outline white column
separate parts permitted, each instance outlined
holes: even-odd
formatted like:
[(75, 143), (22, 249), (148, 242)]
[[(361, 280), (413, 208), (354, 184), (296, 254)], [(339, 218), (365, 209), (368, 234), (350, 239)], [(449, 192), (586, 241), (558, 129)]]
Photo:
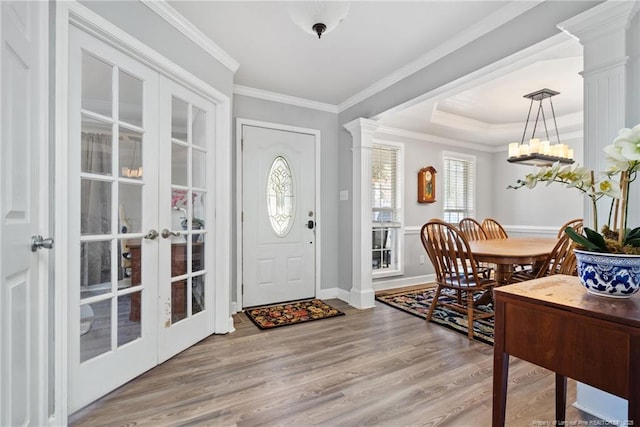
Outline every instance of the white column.
[[(611, 144), (620, 129), (626, 126), (626, 113), (627, 99), (638, 94), (630, 94), (627, 89), (628, 58), (626, 42), (629, 25), (640, 3), (636, 1), (607, 1), (558, 25), (560, 29), (577, 38), (584, 47), (584, 65), (582, 73), (584, 83), (584, 164), (595, 171), (604, 171), (608, 168), (603, 150), (605, 146)], [(606, 222), (609, 206), (600, 205), (598, 211), (599, 227)], [(585, 200), (585, 224), (593, 224), (590, 201)]]
[(371, 210), (371, 153), (373, 142), (373, 135), (379, 124), (371, 120), (360, 118), (343, 125), (351, 133), (353, 141), (353, 175), (352, 179), (353, 209), (352, 231), (353, 235), (352, 250), (352, 287), (350, 291), (350, 305), (360, 309), (375, 307), (375, 296), (372, 283), (372, 233)]
[[(632, 29), (630, 26), (640, 5), (639, 1), (608, 1), (562, 23), (558, 27), (579, 40), (584, 48), (584, 66), (582, 74), (584, 81), (584, 164), (595, 171), (604, 171), (607, 167), (603, 147), (612, 143), (620, 128), (634, 125), (640, 121), (640, 117), (631, 117), (630, 110), (637, 109), (637, 102), (639, 81), (637, 62), (639, 43), (631, 39), (638, 34), (637, 21)], [(627, 401), (618, 397), (578, 382), (577, 387), (577, 399), (573, 406), (609, 421), (624, 421), (627, 417)], [(606, 222), (609, 207), (602, 205), (598, 209), (599, 227)], [(591, 206), (588, 200), (585, 204), (585, 224), (592, 224)], [(640, 201), (634, 200), (635, 205), (630, 206), (630, 213), (634, 212), (634, 206)], [(630, 52), (630, 47), (637, 52)]]

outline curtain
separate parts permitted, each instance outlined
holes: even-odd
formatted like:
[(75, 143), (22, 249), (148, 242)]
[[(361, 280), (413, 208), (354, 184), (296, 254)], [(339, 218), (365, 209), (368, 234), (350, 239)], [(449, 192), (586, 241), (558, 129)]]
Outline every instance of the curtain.
[[(81, 235), (98, 235), (111, 233), (112, 191), (112, 181), (103, 180), (85, 177), (81, 179)], [(111, 239), (102, 241), (81, 243), (81, 287), (90, 286), (111, 281)], [(110, 176), (112, 167), (112, 135), (104, 134), (83, 132), (81, 139), (82, 152), (81, 167), (82, 172), (100, 175)]]

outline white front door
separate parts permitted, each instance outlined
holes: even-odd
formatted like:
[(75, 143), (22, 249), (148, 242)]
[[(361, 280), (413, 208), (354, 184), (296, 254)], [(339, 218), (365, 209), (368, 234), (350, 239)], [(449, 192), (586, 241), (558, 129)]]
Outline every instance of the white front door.
[(47, 250), (31, 250), (31, 236), (42, 235), (47, 239), (47, 184), (46, 172), (48, 161), (47, 110), (48, 4), (44, 2), (2, 2), (0, 4), (1, 51), (0, 55), (1, 133), (0, 158), (0, 326), (0, 425), (43, 425), (47, 424), (49, 387), (48, 378), (48, 322)]
[(315, 136), (310, 134), (242, 125), (243, 163), (243, 307), (247, 307), (314, 297), (315, 293)]

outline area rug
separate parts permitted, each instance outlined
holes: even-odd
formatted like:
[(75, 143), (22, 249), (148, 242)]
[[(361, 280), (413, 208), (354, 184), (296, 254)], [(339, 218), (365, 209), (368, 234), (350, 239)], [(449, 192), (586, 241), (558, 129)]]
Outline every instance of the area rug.
[[(430, 288), (417, 290), (406, 292), (376, 296), (377, 300), (393, 307), (422, 318), (425, 320), (436, 290), (435, 286)], [(439, 304), (435, 309), (431, 321), (465, 335), (465, 337), (468, 333), (468, 317), (464, 314), (458, 312), (447, 308)], [(493, 345), (494, 327), (494, 318), (487, 318), (474, 321), (474, 339), (489, 344)], [(453, 301), (455, 297), (444, 289), (440, 296), (440, 301)], [(479, 306), (478, 309), (486, 311), (492, 310), (491, 306)]]
[(268, 306), (248, 308), (245, 312), (251, 321), (260, 329), (266, 329), (297, 324), (306, 322), (334, 317), (344, 315), (344, 313), (332, 307), (321, 300), (317, 299), (311, 299), (313, 300), (299, 301)]

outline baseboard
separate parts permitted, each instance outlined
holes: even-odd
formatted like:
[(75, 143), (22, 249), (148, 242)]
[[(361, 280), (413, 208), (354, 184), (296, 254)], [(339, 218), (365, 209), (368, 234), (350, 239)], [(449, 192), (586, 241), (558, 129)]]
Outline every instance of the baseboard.
[(332, 299), (336, 298), (349, 304), (350, 302), (350, 292), (336, 287), (337, 288), (324, 289), (320, 289), (319, 293), (317, 298), (322, 299)]
[(375, 281), (373, 284), (374, 291), (379, 291), (392, 289), (423, 284), (429, 283), (433, 283), (435, 280), (435, 274), (428, 274), (419, 276), (405, 277), (396, 279)]

